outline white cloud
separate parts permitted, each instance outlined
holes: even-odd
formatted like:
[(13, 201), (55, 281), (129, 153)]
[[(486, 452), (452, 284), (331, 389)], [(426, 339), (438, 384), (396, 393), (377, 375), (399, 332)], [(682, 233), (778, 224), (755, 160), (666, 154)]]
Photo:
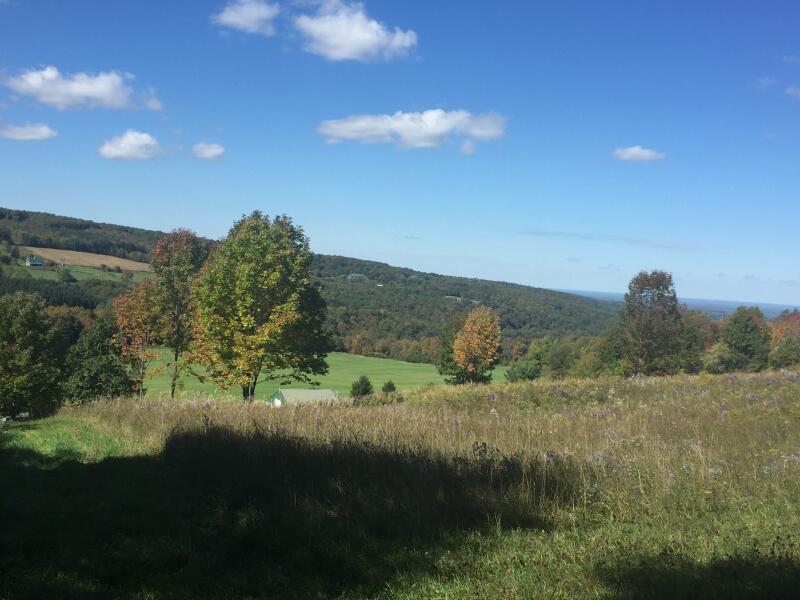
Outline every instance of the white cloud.
[(225, 154), (225, 149), (222, 145), (215, 143), (200, 142), (194, 145), (192, 149), (192, 152), (195, 157), (206, 160), (213, 160), (221, 158)]
[(123, 134), (113, 138), (105, 142), (98, 150), (100, 156), (106, 159), (141, 160), (151, 159), (158, 155), (162, 152), (161, 146), (155, 138), (148, 133), (140, 132), (133, 130), (128, 130)]
[(40, 141), (54, 138), (58, 135), (56, 131), (44, 124), (34, 124), (28, 123), (21, 126), (6, 125), (0, 128), (0, 138), (18, 141)]
[(406, 55), (417, 45), (417, 34), (411, 30), (404, 31), (396, 27), (391, 31), (383, 24), (367, 16), (362, 3), (347, 3), (340, 0), (323, 0), (315, 15), (301, 15), (295, 18), (294, 23), (296, 27), (305, 37), (305, 50), (333, 61), (354, 60), (365, 62), (381, 59), (385, 60)]
[(786, 88), (785, 93), (791, 97), (800, 99), (800, 86), (795, 85), (791, 85)]
[(643, 147), (639, 145), (628, 147), (615, 149), (613, 153), (614, 157), (622, 161), (657, 161), (665, 158), (665, 154), (656, 150)]
[(212, 16), (212, 21), (219, 25), (243, 31), (249, 33), (256, 33), (268, 36), (274, 35), (274, 26), (273, 21), (280, 11), (279, 4), (272, 4), (259, 0), (231, 0), (221, 12)]
[(756, 87), (761, 88), (767, 88), (773, 86), (776, 82), (775, 78), (767, 77), (760, 77), (755, 80)]
[(421, 112), (397, 112), (393, 114), (371, 115), (356, 115), (336, 120), (328, 120), (321, 122), (316, 131), (325, 137), (328, 143), (338, 143), (343, 141), (352, 140), (364, 143), (393, 143), (402, 148), (430, 148), (439, 146), (451, 137), (460, 137), (470, 144), (462, 147), (462, 151), (474, 151), (476, 142), (493, 140), (503, 136), (505, 129), (505, 117), (496, 113), (474, 114), (464, 110), (446, 111), (438, 108)]
[(30, 69), (17, 76), (8, 78), (4, 83), (18, 94), (31, 97), (41, 103), (60, 109), (67, 109), (101, 107), (108, 108), (135, 108), (140, 106), (152, 110), (161, 110), (163, 107), (152, 88), (145, 91), (138, 100), (134, 95), (134, 91), (128, 83), (135, 78), (130, 74), (124, 74), (114, 71), (103, 72), (95, 74), (81, 72), (65, 76), (54, 66), (47, 66), (41, 69)]

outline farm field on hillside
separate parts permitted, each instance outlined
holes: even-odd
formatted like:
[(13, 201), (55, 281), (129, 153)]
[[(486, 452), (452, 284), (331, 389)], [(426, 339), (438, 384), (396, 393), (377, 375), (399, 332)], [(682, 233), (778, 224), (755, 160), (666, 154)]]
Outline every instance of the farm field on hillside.
[(423, 388), (401, 404), (361, 407), (346, 405), (271, 408), (258, 403), (145, 400), (126, 399), (65, 408), (46, 420), (0, 425), (0, 567), (0, 597), (213, 599), (223, 597), (505, 599), (794, 599), (800, 578), (800, 373), (581, 380), (506, 385)]
[[(399, 390), (406, 390), (428, 385), (443, 385), (444, 381), (434, 365), (421, 363), (411, 363), (402, 361), (334, 352), (328, 355), (329, 374), (316, 378), (322, 388), (328, 388), (343, 394), (349, 394), (351, 385), (360, 375), (367, 375), (377, 391), (387, 380), (392, 380)], [(227, 396), (240, 398), (242, 393), (237, 389), (223, 390), (211, 382), (202, 383), (192, 376), (184, 376), (182, 393), (189, 395)], [(152, 375), (146, 380), (145, 385), (149, 396), (161, 396), (169, 394), (169, 378), (163, 367), (168, 351), (161, 349), (162, 359), (153, 363), (151, 370)], [(266, 398), (279, 387), (278, 381), (259, 383), (256, 395), (259, 399)], [(506, 367), (501, 366), (495, 369), (493, 378), (495, 382), (505, 382)], [(292, 383), (281, 387), (286, 387), (307, 389), (313, 386), (307, 384)]]
[(58, 249), (21, 246), (20, 251), (36, 255), (56, 263), (62, 263), (68, 265), (75, 265), (89, 267), (99, 267), (103, 265), (110, 267), (119, 267), (124, 270), (135, 271), (150, 271), (150, 264), (112, 256), (75, 251)]

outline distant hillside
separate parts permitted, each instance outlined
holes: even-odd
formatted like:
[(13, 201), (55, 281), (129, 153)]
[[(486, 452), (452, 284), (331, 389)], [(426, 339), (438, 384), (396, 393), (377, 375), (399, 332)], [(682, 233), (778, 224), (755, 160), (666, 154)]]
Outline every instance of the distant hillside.
[[(544, 335), (595, 335), (608, 328), (616, 319), (617, 309), (614, 304), (564, 293), (508, 283), (424, 273), (376, 262), (336, 256), (315, 255), (314, 272), (323, 285), (324, 296), (328, 304), (329, 322), (338, 349), (358, 354), (383, 356), (419, 362), (429, 360), (435, 355), (437, 337), (454, 316), (480, 304), (491, 306), (500, 314), (504, 347), (507, 354), (516, 341), (524, 343)], [(33, 212), (0, 209), (0, 237), (16, 245), (83, 251), (147, 262), (151, 247), (163, 233)]]
[(26, 246), (61, 249), (109, 255), (141, 262), (149, 262), (150, 248), (164, 233), (129, 227), (99, 223), (92, 221), (43, 213), (0, 208), (0, 240), (5, 240), (19, 246)]

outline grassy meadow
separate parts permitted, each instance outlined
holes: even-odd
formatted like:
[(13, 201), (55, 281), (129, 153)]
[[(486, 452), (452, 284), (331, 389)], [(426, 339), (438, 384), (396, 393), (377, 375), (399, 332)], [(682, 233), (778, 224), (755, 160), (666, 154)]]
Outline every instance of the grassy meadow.
[[(394, 382), (398, 390), (409, 390), (431, 385), (441, 385), (445, 382), (434, 365), (422, 363), (413, 363), (396, 360), (334, 352), (328, 355), (329, 374), (315, 378), (323, 389), (331, 389), (345, 395), (349, 394), (352, 383), (362, 375), (368, 376), (377, 391), (389, 379)], [(168, 350), (158, 349), (161, 358), (151, 363), (150, 374), (144, 383), (148, 396), (155, 397), (169, 396), (170, 380), (165, 365), (168, 359)], [(210, 381), (201, 382), (197, 378), (187, 375), (182, 378), (181, 394), (185, 396), (196, 396), (241, 398), (240, 389), (223, 390)], [(312, 385), (293, 382), (284, 386), (276, 381), (260, 383), (256, 391), (257, 400), (269, 397), (278, 387), (308, 389)], [(494, 371), (493, 378), (496, 382), (504, 382), (507, 368), (499, 365)], [(202, 374), (203, 370), (196, 367), (192, 370)]]
[(800, 583), (800, 374), (773, 374), (547, 381), (503, 385), (425, 388), (405, 394), (403, 403), (270, 408), (262, 404), (212, 400), (125, 399), (64, 408), (48, 419), (0, 425), (0, 598), (367, 598), (398, 599), (796, 598)]
[(151, 270), (150, 265), (146, 263), (113, 256), (69, 250), (26, 246), (20, 246), (20, 252), (27, 254), (33, 254), (58, 264), (71, 265), (99, 268), (103, 265), (110, 267), (118, 267), (123, 270), (134, 271), (142, 271), (146, 272)]

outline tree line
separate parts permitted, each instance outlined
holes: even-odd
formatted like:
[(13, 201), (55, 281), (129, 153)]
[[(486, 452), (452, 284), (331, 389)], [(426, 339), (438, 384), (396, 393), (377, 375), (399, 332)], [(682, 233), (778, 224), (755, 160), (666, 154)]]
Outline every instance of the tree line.
[(768, 368), (780, 368), (800, 364), (800, 312), (786, 312), (769, 325), (758, 308), (741, 306), (728, 319), (712, 320), (704, 312), (688, 310), (679, 303), (671, 275), (663, 271), (640, 272), (631, 280), (617, 324), (600, 337), (568, 336), (562, 337), (546, 336), (532, 341), (521, 358), (510, 366), (507, 377), (511, 381), (528, 380), (544, 376), (559, 377), (569, 376), (588, 377), (603, 375), (666, 375), (680, 373), (758, 371)]

